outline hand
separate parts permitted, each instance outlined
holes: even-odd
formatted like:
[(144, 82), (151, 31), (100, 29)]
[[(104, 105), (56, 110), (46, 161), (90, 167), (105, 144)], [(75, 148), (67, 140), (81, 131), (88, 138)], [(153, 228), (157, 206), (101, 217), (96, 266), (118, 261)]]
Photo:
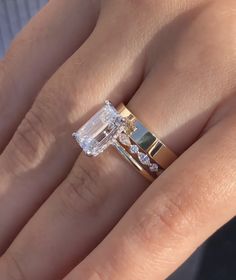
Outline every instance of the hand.
[[(180, 1), (78, 0), (52, 0), (28, 25), (17, 37), (1, 64), (0, 87), (1, 116), (0, 121), (1, 146), (0, 169), (1, 178), (0, 195), (0, 274), (2, 280), (18, 280), (87, 279), (138, 280), (165, 279), (210, 235), (236, 214), (236, 147), (235, 79), (236, 69), (236, 32), (235, 1)], [(102, 103), (108, 98), (115, 104), (128, 101), (128, 108), (180, 156), (151, 186), (111, 148), (98, 158), (88, 158), (80, 152), (70, 134), (80, 127)]]

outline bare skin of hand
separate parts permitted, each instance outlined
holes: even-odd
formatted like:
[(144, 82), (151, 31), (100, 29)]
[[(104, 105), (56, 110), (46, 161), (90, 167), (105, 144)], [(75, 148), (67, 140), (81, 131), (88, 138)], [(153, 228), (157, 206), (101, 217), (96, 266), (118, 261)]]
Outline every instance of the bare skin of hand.
[[(0, 189), (0, 270), (1, 280), (75, 280), (150, 280), (165, 279), (183, 263), (201, 243), (236, 214), (236, 80), (236, 4), (234, 0), (211, 1), (201, 0), (148, 0), (51, 0), (17, 37), (0, 65), (0, 146), (1, 150), (0, 163), (1, 184)], [(124, 101), (133, 113), (179, 155), (178, 159), (151, 185), (111, 148), (97, 158), (89, 158), (82, 154), (71, 136), (101, 105), (107, 98), (117, 105)]]

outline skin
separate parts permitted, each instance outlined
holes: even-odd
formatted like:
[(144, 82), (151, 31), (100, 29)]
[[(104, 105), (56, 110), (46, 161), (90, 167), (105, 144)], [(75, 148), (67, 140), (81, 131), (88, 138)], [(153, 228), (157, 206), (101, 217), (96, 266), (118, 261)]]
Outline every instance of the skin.
[[(2, 280), (61, 279), (118, 280), (165, 279), (206, 239), (236, 214), (236, 147), (235, 79), (236, 71), (236, 1), (182, 1), (84, 0), (72, 0), (68, 6), (68, 0), (52, 0), (17, 37), (1, 63), (0, 74), (0, 122), (1, 146), (0, 167), (1, 180), (0, 193), (0, 274)], [(97, 158), (89, 158), (82, 154), (70, 135), (76, 130), (99, 108), (106, 98), (116, 105), (120, 102), (126, 102), (133, 113), (179, 155), (178, 159), (151, 185), (114, 151), (110, 149)]]

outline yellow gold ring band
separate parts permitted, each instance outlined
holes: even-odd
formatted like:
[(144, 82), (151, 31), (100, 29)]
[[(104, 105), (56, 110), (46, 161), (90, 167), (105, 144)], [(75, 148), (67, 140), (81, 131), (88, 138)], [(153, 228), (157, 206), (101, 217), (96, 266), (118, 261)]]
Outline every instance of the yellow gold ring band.
[(135, 116), (122, 102), (117, 108), (117, 110), (121, 116), (133, 123), (134, 130), (129, 133), (129, 136), (133, 142), (137, 144), (144, 152), (160, 166), (165, 169), (173, 162), (177, 159), (177, 155), (172, 151), (155, 135), (148, 130)]

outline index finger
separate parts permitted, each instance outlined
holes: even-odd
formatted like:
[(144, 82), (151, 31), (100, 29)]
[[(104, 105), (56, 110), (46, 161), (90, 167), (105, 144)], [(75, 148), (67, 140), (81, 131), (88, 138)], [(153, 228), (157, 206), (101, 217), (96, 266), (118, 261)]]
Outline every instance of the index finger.
[(64, 0), (59, 1), (51, 0), (42, 10), (38, 15), (34, 17), (13, 42), (9, 50), (1, 63), (0, 72), (0, 153), (9, 141), (25, 114), (31, 106), (40, 89), (61, 64), (63, 64), (80, 46), (90, 34), (96, 22), (98, 11), (97, 5), (99, 1), (71, 0), (68, 6), (68, 1)]

